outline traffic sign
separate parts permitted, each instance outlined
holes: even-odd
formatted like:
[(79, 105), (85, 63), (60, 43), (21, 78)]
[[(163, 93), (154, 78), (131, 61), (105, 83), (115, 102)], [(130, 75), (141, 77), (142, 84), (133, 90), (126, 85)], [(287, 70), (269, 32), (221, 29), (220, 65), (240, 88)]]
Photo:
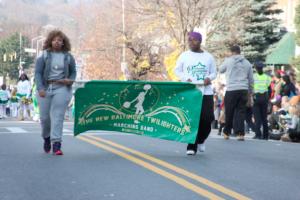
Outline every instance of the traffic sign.
[(24, 48), (24, 51), (30, 53), (36, 53), (36, 49), (30, 48)]

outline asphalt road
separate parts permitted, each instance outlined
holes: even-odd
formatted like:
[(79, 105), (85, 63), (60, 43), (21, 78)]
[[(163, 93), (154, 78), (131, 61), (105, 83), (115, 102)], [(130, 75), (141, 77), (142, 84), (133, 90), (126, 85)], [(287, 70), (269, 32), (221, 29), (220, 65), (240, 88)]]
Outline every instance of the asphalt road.
[(79, 137), (72, 137), (73, 123), (66, 123), (64, 129), (63, 146), (64, 156), (54, 156), (43, 152), (39, 124), (32, 122), (7, 121), (0, 121), (0, 200), (97, 200), (107, 199), (124, 200), (187, 200), (210, 199), (248, 199), (271, 200), (300, 200), (300, 144), (275, 141), (265, 141), (248, 139), (244, 142), (240, 142), (233, 138), (227, 141), (218, 136), (213, 132), (206, 143), (207, 149), (205, 153), (199, 153), (195, 156), (185, 156), (186, 144), (120, 133), (103, 132), (99, 131), (83, 134)]

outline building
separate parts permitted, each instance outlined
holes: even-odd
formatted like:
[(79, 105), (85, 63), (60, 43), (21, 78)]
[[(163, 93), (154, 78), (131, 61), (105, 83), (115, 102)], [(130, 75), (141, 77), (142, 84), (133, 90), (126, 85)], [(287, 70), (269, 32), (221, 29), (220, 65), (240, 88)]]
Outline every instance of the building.
[(295, 23), (294, 23), (296, 11), (296, 7), (300, 4), (300, 0), (277, 0), (277, 3), (276, 8), (282, 9), (284, 11), (277, 18), (281, 19), (282, 23), (281, 27), (285, 27), (288, 32), (276, 45), (275, 49), (267, 56), (266, 60), (266, 64), (276, 66), (274, 65), (281, 66), (289, 66), (289, 65), (294, 57), (300, 55), (300, 47), (296, 45), (295, 37), (294, 34), (296, 31)]
[(278, 3), (275, 7), (283, 10), (283, 13), (280, 14), (279, 17), (282, 21), (282, 26), (286, 28), (288, 32), (295, 32), (295, 26), (294, 22), (295, 14), (295, 10), (297, 6), (300, 2), (300, 0), (277, 0), (277, 4)]

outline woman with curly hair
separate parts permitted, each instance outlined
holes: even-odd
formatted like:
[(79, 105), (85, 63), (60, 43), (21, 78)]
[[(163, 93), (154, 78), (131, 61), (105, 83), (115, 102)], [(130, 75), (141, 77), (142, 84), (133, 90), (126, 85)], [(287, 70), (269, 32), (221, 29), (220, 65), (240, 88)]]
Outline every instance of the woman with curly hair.
[(35, 69), (35, 80), (38, 94), (37, 96), (40, 109), (40, 119), (42, 131), (42, 136), (44, 140), (44, 151), (48, 154), (51, 150), (51, 142), (52, 144), (52, 150), (54, 155), (63, 155), (61, 148), (63, 125), (65, 112), (72, 95), (72, 85), (76, 77), (76, 72), (75, 59), (69, 52), (71, 48), (70, 42), (67, 36), (60, 30), (53, 30), (48, 35), (45, 41), (42, 55), (37, 58)]

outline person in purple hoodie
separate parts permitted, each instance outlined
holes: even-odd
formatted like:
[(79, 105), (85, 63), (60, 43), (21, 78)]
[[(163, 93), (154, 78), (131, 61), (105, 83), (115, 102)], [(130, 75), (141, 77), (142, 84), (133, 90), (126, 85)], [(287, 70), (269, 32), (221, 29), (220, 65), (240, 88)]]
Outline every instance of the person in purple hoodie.
[(186, 154), (189, 155), (196, 155), (198, 148), (199, 143), (199, 151), (204, 153), (205, 149), (205, 141), (209, 135), (211, 131), (211, 124), (214, 119), (214, 111), (213, 90), (211, 82), (213, 80), (216, 78), (216, 69), (214, 57), (206, 51), (202, 50), (201, 46), (202, 38), (201, 34), (197, 32), (190, 32), (188, 36), (188, 41), (190, 50), (183, 52), (179, 57), (176, 64), (175, 73), (178, 78), (184, 82), (190, 82), (196, 85), (197, 89), (201, 91), (203, 95), (203, 98), (202, 107), (198, 132), (196, 140), (194, 144), (188, 144)]

